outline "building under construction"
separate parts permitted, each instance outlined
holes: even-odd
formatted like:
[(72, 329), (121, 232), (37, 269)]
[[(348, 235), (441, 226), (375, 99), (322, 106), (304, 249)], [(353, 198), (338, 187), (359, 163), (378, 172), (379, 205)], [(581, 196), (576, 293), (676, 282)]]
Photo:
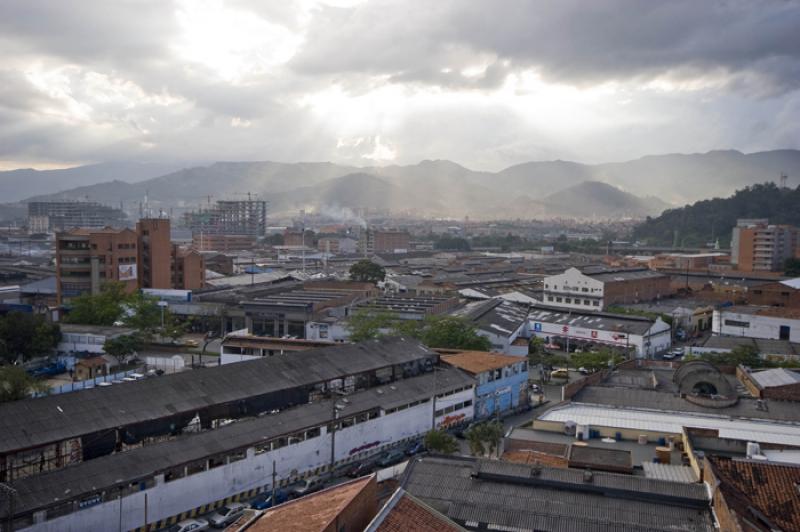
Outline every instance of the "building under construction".
[(28, 203), (28, 216), (29, 232), (34, 233), (43, 233), (68, 230), (77, 227), (83, 228), (124, 227), (130, 225), (126, 214), (121, 210), (94, 202), (64, 201), (37, 201)]
[(236, 200), (217, 201), (215, 206), (208, 209), (186, 213), (184, 217), (185, 225), (192, 231), (193, 235), (203, 234), (208, 235), (245, 235), (255, 237), (265, 236), (267, 225), (267, 201), (249, 199), (240, 201)]

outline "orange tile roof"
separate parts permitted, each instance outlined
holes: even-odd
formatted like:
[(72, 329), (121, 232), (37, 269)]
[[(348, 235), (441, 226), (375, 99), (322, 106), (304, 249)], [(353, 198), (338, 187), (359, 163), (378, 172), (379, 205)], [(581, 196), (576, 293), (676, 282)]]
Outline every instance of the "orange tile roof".
[(748, 508), (753, 508), (779, 528), (785, 530), (800, 530), (800, 493), (798, 489), (800, 482), (800, 466), (785, 464), (767, 463), (713, 456), (708, 458), (714, 472), (720, 482), (719, 488), (725, 496), (729, 507), (750, 520), (754, 517), (749, 514)]
[(344, 483), (295, 500), (290, 501), (267, 511), (256, 521), (247, 528), (248, 532), (308, 532), (323, 531), (342, 513), (358, 494), (374, 481), (374, 475)]
[(457, 367), (473, 374), (478, 374), (483, 372), (502, 368), (524, 360), (526, 358), (489, 352), (477, 351), (465, 351), (455, 354), (442, 354), (441, 359), (445, 362), (453, 366)]
[(375, 532), (458, 532), (465, 530), (444, 516), (407, 493), (404, 493), (385, 516)]

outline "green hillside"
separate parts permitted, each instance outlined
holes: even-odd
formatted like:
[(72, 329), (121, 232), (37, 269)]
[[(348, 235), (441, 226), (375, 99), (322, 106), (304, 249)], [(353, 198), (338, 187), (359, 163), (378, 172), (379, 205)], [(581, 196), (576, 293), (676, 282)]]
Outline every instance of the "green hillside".
[(770, 223), (800, 225), (800, 187), (793, 189), (782, 189), (772, 183), (749, 186), (740, 190), (728, 198), (718, 198), (700, 201), (684, 207), (665, 211), (658, 217), (648, 218), (634, 229), (633, 238), (653, 245), (701, 246), (708, 242), (718, 238), (722, 247), (729, 247), (732, 229), (739, 218), (768, 218)]

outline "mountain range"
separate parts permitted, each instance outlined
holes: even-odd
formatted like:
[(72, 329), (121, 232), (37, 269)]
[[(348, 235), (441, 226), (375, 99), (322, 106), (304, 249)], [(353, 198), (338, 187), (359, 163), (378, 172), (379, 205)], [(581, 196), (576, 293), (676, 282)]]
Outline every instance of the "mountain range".
[[(447, 160), (424, 161), (407, 166), (359, 167), (326, 163), (223, 162), (183, 169), (148, 178), (131, 178), (128, 172), (98, 171), (94, 166), (70, 169), (67, 174), (36, 173), (38, 191), (50, 189), (58, 193), (33, 196), (37, 199), (89, 199), (109, 204), (137, 204), (146, 198), (155, 207), (193, 208), (215, 199), (239, 199), (250, 193), (270, 201), (271, 213), (294, 213), (301, 209), (311, 210), (329, 207), (368, 207), (408, 214), (481, 218), (577, 217), (582, 218), (641, 217), (658, 214), (666, 208), (716, 196), (726, 196), (747, 185), (776, 180), (783, 171), (790, 176), (790, 185), (796, 184), (800, 171), (800, 150), (778, 150), (746, 154), (736, 151), (714, 151), (702, 154), (680, 154), (649, 156), (627, 162), (590, 165), (566, 161), (531, 162), (513, 166), (498, 172), (474, 171)], [(13, 184), (19, 177), (14, 172), (0, 172), (0, 190), (7, 201), (24, 199), (31, 187)], [(153, 168), (146, 166), (135, 175), (142, 176)], [(81, 175), (81, 168), (91, 169)]]

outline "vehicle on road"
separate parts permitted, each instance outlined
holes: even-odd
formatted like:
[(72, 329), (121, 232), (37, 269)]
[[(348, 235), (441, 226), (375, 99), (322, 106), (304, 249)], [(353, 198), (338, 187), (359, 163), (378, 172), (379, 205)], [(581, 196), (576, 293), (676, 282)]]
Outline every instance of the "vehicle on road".
[(204, 519), (196, 518), (194, 519), (187, 519), (179, 522), (169, 528), (167, 532), (197, 532), (209, 529), (209, 523)]
[(253, 509), (260, 510), (264, 510), (283, 503), (288, 500), (288, 494), (282, 490), (276, 490), (274, 498), (271, 490), (266, 490), (251, 501), (250, 506)]
[(567, 379), (569, 376), (568, 370), (563, 368), (552, 370), (550, 376), (552, 378), (563, 379)]
[(364, 461), (354, 463), (350, 468), (348, 468), (345, 474), (351, 478), (355, 478), (367, 475), (371, 472), (373, 468), (373, 464), (370, 462)]
[(404, 452), (406, 456), (412, 456), (420, 453), (425, 451), (425, 448), (423, 440), (417, 440), (410, 443), (406, 448)]
[(224, 528), (236, 520), (246, 510), (247, 506), (241, 503), (230, 503), (223, 506), (207, 518), (210, 525), (216, 528)]
[(671, 360), (683, 356), (684, 352), (684, 348), (674, 348), (665, 353), (661, 357), (666, 360)]
[(587, 375), (591, 373), (590, 372), (587, 368), (583, 367), (579, 367), (578, 370), (579, 373), (583, 375)]
[(389, 467), (401, 462), (406, 459), (405, 455), (402, 451), (398, 450), (393, 450), (388, 452), (376, 462), (379, 467)]
[(293, 487), (290, 493), (293, 498), (301, 497), (320, 490), (323, 487), (324, 481), (320, 476), (311, 476), (301, 481)]

